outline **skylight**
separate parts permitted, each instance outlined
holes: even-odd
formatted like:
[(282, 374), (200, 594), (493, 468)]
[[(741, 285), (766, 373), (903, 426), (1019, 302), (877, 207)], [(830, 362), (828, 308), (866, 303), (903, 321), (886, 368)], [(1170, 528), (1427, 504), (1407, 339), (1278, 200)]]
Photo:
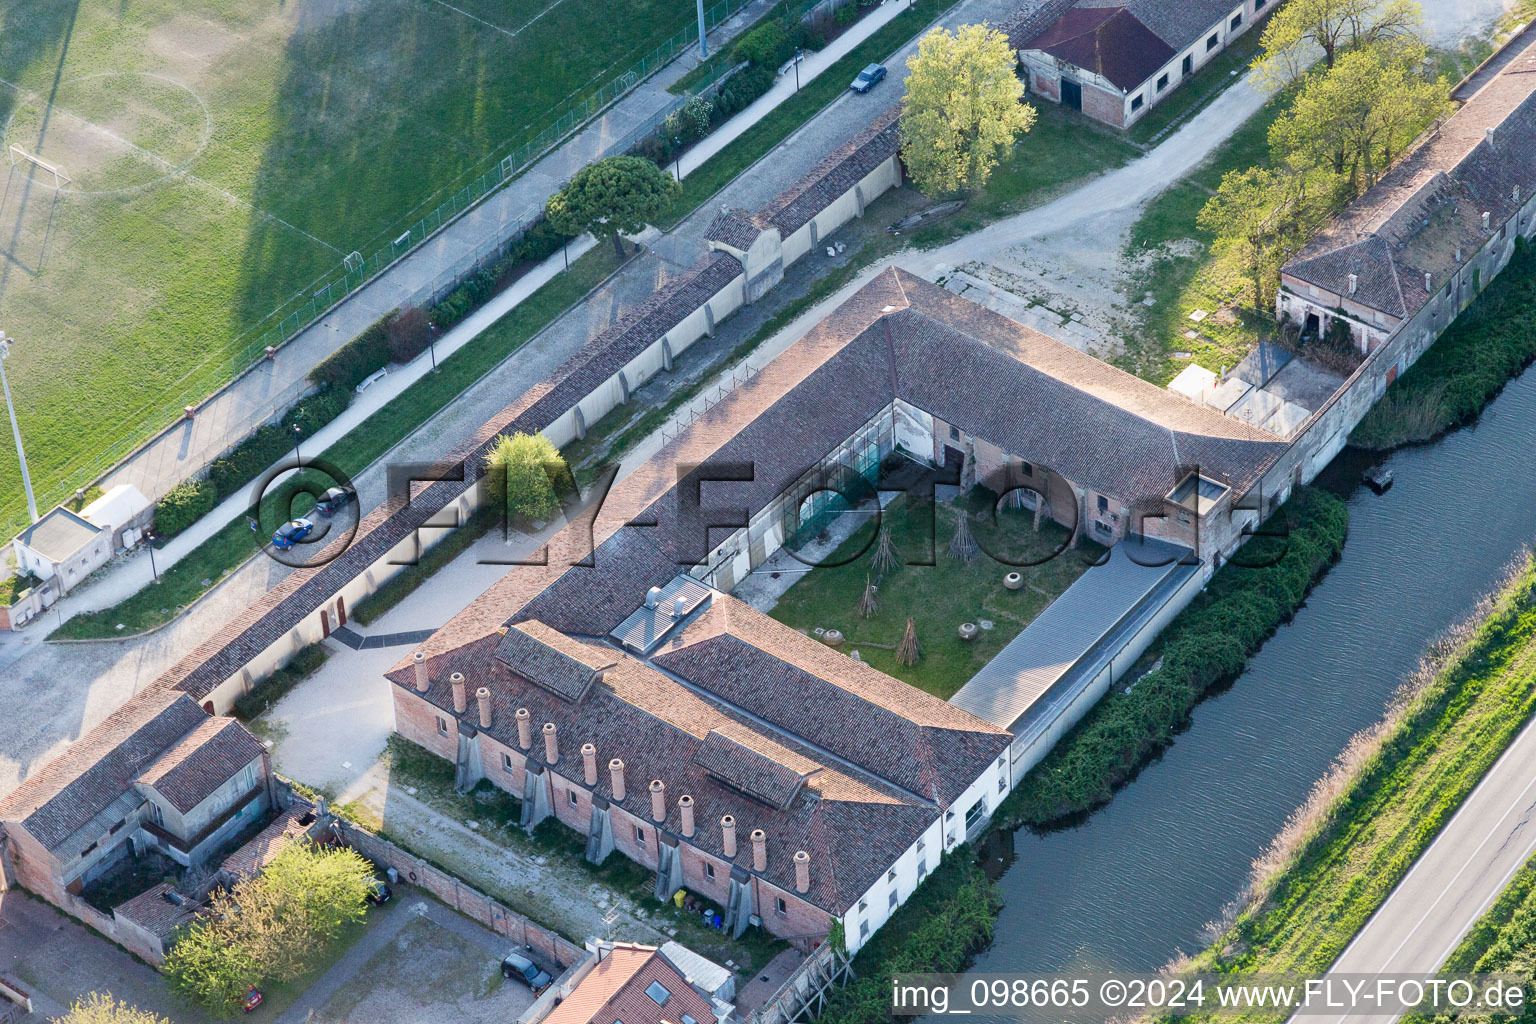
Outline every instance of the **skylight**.
[(667, 1000), (670, 996), (670, 991), (658, 981), (653, 981), (646, 988), (646, 994), (659, 1006), (664, 1005)]

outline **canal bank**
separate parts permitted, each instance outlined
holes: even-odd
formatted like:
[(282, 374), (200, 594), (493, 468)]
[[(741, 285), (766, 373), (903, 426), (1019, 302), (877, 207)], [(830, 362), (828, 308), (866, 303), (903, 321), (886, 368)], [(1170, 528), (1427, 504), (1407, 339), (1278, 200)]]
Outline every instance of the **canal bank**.
[(1357, 486), (1359, 462), (1347, 451), (1321, 480), (1349, 499), (1350, 535), (1341, 560), (1312, 593), (1303, 609), (1266, 644), (1231, 687), (1197, 707), (1190, 728), (1128, 787), (1080, 826), (1044, 835), (1017, 834), (1013, 862), (999, 882), (1006, 901), (991, 948), (976, 959), (976, 971), (1154, 970), (1179, 952), (1195, 952), (1210, 939), (1202, 928), (1242, 891), (1251, 864), (1355, 732), (1378, 720), (1392, 692), (1418, 661), (1428, 639), (1454, 623), (1492, 585), (1519, 545), (1536, 536), (1529, 452), (1536, 448), (1536, 376), (1525, 372), (1472, 424), (1425, 446), (1401, 450), (1388, 458), (1397, 486), (1380, 498)]

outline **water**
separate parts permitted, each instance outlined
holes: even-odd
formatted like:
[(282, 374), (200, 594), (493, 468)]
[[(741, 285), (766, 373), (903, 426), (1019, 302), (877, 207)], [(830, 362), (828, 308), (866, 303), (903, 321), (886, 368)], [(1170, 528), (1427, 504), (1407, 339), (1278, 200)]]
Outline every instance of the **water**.
[(1382, 497), (1354, 485), (1362, 464), (1347, 451), (1329, 472), (1350, 503), (1350, 532), (1343, 555), (1292, 621), (1268, 641), (1231, 688), (1196, 707), (1192, 724), (1156, 762), (1079, 827), (1043, 836), (1020, 832), (1014, 841), (1017, 858), (999, 881), (1006, 900), (993, 946), (976, 961), (978, 972), (1154, 971), (1178, 952), (1202, 948), (1201, 928), (1244, 888), (1250, 866), (1354, 733), (1379, 719), (1392, 692), (1417, 663), (1429, 639), (1462, 618), (1495, 581), (1522, 543), (1536, 541), (1536, 514), (1531, 473), (1536, 442), (1536, 371), (1513, 381), (1475, 424), (1428, 446), (1401, 451), (1389, 458), (1396, 485)]

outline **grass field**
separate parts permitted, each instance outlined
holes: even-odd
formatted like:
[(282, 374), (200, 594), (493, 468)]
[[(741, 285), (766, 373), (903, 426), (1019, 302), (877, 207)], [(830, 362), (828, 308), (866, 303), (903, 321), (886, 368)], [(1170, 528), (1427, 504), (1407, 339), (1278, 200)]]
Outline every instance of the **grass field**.
[[(899, 497), (881, 515), (902, 561), (907, 563), (878, 581), (879, 611), (865, 620), (856, 610), (874, 561), (873, 520), (860, 527), (827, 559), (828, 565), (812, 570), (785, 592), (769, 614), (799, 630), (839, 629), (867, 664), (946, 700), (1087, 569), (1088, 561), (1102, 556), (1104, 548), (1086, 540), (1079, 551), (1066, 550), (1069, 532), (1047, 519), (1034, 531), (1032, 511), (1004, 510), (991, 522), (972, 521), (972, 530), (983, 551), (967, 564), (949, 555), (948, 546), (962, 508), (953, 502), (932, 506), (932, 518), (921, 504)], [(901, 665), (895, 654), (908, 618), (913, 619), (923, 655), (914, 666)], [(957, 637), (959, 624), (985, 620), (994, 624), (969, 642)], [(1024, 577), (1024, 586), (1015, 592), (1004, 588), (1003, 577), (1016, 568)], [(985, 554), (989, 550), (1010, 561), (1008, 565)]]
[[(57, 189), (52, 174), (24, 163), (0, 165), (0, 327), (20, 341), (7, 365), (40, 501), (57, 501), (85, 466), (128, 449), (122, 440), (167, 409), (209, 393), (243, 364), (261, 318), (354, 252), (371, 253), (557, 117), (566, 98), (605, 83), (692, 21), (695, 6), (687, 0), (628, 0), (623, 18), (607, 17), (604, 0), (280, 0), (150, 0), (125, 6), (100, 0), (11, 0), (0, 4), (0, 131), (5, 141), (64, 168), (71, 182)], [(0, 522), (10, 524), (23, 508), (10, 431), (0, 431)]]

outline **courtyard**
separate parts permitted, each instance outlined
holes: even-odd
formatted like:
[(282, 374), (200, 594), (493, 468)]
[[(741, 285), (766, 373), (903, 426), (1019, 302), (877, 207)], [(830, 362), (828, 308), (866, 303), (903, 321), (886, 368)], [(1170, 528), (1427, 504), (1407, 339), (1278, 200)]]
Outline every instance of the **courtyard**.
[[(879, 670), (947, 700), (1105, 552), (1090, 540), (1071, 550), (1068, 530), (1046, 518), (1036, 526), (1034, 513), (1027, 509), (993, 510), (995, 496), (981, 487), (962, 497), (943, 487), (932, 504), (906, 493), (892, 501), (875, 517), (873, 502), (841, 514), (827, 528), (819, 549), (810, 544), (793, 554), (782, 550), (757, 570), (736, 595), (789, 626), (823, 638), (830, 629), (842, 633), (841, 648)], [(968, 561), (954, 556), (949, 549), (963, 515), (978, 549)], [(921, 652), (915, 664), (904, 664), (898, 654), (909, 618), (913, 622)], [(882, 572), (876, 568), (879, 529), (887, 530), (899, 564)], [(868, 585), (875, 585), (876, 611), (866, 616), (859, 605)], [(974, 639), (962, 639), (958, 631), (965, 622), (978, 627)], [(1023, 578), (1018, 590), (1005, 586), (1005, 577), (1015, 571)]]

